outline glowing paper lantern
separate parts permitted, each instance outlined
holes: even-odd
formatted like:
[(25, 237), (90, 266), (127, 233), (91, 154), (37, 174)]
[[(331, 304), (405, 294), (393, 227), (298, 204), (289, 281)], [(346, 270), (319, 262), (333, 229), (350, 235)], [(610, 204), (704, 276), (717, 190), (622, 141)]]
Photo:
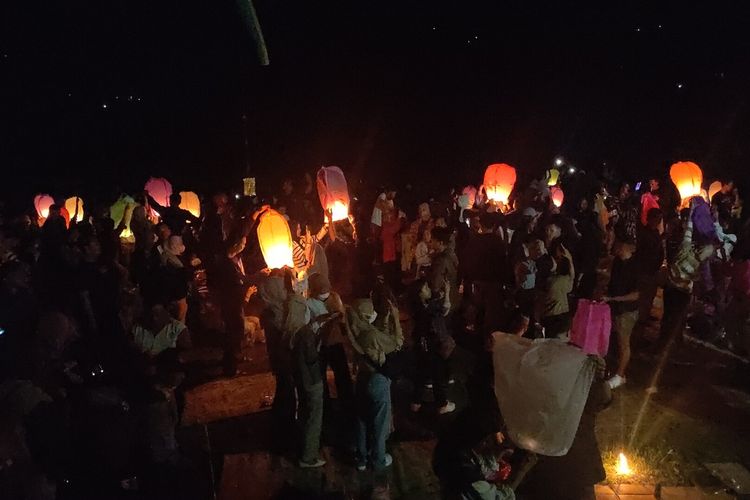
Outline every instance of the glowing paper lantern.
[(34, 199), (34, 204), (38, 217), (42, 223), (49, 215), (49, 211), (50, 207), (54, 204), (54, 199), (50, 196), (46, 194), (38, 194)]
[(332, 221), (338, 221), (348, 219), (350, 201), (347, 183), (344, 175), (340, 168), (335, 166), (321, 167), (317, 174), (317, 188), (321, 205), (325, 211), (332, 210)]
[(134, 207), (136, 203), (133, 198), (126, 195), (124, 195), (117, 200), (110, 208), (109, 214), (114, 223), (115, 228), (119, 227), (124, 217), (127, 217), (125, 221), (125, 227), (119, 235), (121, 239), (126, 240), (133, 238), (133, 234), (130, 228), (130, 219), (132, 216), (132, 211), (128, 211), (126, 210), (128, 206)]
[(243, 179), (243, 192), (244, 196), (256, 196), (256, 179), (253, 177), (247, 177)]
[(553, 168), (554, 169), (549, 169), (547, 172), (547, 185), (550, 186), (554, 186), (558, 184), (560, 172), (557, 169)]
[(180, 192), (181, 202), (179, 208), (189, 211), (194, 216), (199, 218), (201, 213), (201, 209), (200, 200), (197, 194), (193, 192)]
[(258, 238), (261, 250), (268, 269), (276, 269), (286, 267), (294, 267), (293, 258), (293, 246), (290, 228), (286, 220), (279, 212), (269, 209), (260, 216), (257, 229)]
[(698, 165), (692, 162), (679, 162), (672, 165), (670, 171), (670, 177), (677, 188), (684, 204), (690, 198), (694, 196), (700, 196), (703, 177), (702, 171)]
[(76, 213), (76, 205), (77, 207), (77, 213), (76, 217), (75, 222), (81, 222), (84, 217), (84, 204), (82, 199), (76, 196), (68, 198), (65, 202), (64, 206), (68, 213), (71, 219)]
[(462, 208), (471, 208), (475, 205), (476, 201), (477, 189), (473, 186), (469, 185), (469, 186), (464, 187), (462, 191), (462, 195), (466, 195), (468, 200), (467, 206)]
[[(172, 186), (165, 178), (150, 178), (145, 185), (144, 190), (160, 205), (164, 207), (169, 206), (169, 198), (172, 193)], [(151, 209), (152, 215), (158, 216), (158, 212)]]
[(514, 167), (506, 164), (492, 164), (487, 167), (484, 177), (484, 187), (488, 198), (493, 201), (506, 204), (516, 181), (516, 171)]
[(708, 192), (709, 200), (709, 202), (713, 199), (714, 195), (719, 192), (722, 188), (722, 182), (720, 181), (714, 181), (714, 182), (710, 184)]
[(558, 186), (554, 186), (550, 188), (550, 194), (553, 204), (558, 208), (562, 206), (564, 199), (564, 193), (562, 189)]

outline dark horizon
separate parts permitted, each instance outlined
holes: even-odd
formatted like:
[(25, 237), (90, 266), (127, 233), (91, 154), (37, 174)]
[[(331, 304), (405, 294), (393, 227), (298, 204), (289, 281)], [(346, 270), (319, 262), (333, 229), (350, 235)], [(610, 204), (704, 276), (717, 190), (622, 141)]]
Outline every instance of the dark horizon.
[(706, 179), (740, 175), (750, 156), (745, 140), (749, 138), (750, 42), (738, 2), (718, 2), (702, 8), (676, 4), (580, 7), (507, 5), (473, 2), (466, 5), (380, 3), (376, 6), (327, 3), (257, 1), (256, 7), (270, 53), (270, 66), (261, 68), (235, 1), (226, 0), (209, 5), (190, 1), (171, 5), (118, 1), (99, 6), (77, 1), (45, 7), (23, 3), (5, 7), (1, 63), (5, 77), (2, 165), (17, 181), (4, 183), (3, 196), (24, 199), (38, 190), (54, 193), (138, 191), (149, 176), (165, 176), (180, 190), (204, 191), (238, 185), (248, 166), (266, 192), (286, 174), (295, 175), (325, 165), (338, 165), (351, 175), (375, 184), (392, 181), (437, 185), (479, 183), (486, 164), (506, 161), (524, 172), (541, 173), (559, 155), (594, 174), (606, 164), (628, 178), (666, 174), (671, 162), (687, 158), (702, 165)]

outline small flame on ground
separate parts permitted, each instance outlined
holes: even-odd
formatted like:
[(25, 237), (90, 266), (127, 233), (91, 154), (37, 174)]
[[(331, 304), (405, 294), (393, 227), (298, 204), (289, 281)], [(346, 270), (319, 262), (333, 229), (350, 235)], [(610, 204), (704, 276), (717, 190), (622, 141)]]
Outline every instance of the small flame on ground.
[(628, 463), (627, 458), (624, 453), (620, 453), (618, 459), (616, 470), (617, 474), (624, 475), (628, 475), (632, 473), (632, 471)]

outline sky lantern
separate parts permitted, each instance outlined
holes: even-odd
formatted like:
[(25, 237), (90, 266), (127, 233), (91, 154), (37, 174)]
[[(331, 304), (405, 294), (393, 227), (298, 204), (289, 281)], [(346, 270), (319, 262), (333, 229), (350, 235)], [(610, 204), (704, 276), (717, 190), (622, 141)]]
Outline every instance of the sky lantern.
[(670, 177), (677, 188), (684, 204), (691, 197), (701, 195), (701, 188), (703, 177), (702, 171), (698, 165), (692, 162), (679, 162), (672, 165), (670, 171)]
[[(151, 177), (147, 182), (144, 189), (158, 204), (164, 207), (169, 206), (169, 198), (172, 193), (172, 186), (165, 178), (155, 178)], [(156, 214), (158, 217), (158, 213), (151, 208), (152, 215)]]
[(714, 195), (719, 192), (722, 188), (722, 182), (717, 180), (710, 184), (708, 191), (709, 201), (713, 199)]
[(84, 205), (83, 201), (80, 197), (74, 196), (65, 200), (64, 206), (68, 213), (71, 220), (74, 215), (76, 215), (75, 222), (82, 222), (84, 217)]
[(547, 170), (547, 185), (550, 186), (554, 186), (558, 184), (559, 178), (560, 173), (558, 169), (554, 168)]
[(266, 264), (269, 269), (274, 269), (286, 267), (294, 268), (293, 257), (293, 250), (291, 232), (288, 224), (285, 218), (279, 212), (269, 209), (260, 215), (260, 219), (258, 222), (257, 233), (260, 246)]
[(484, 187), (488, 198), (493, 201), (506, 204), (516, 181), (516, 172), (515, 168), (509, 165), (501, 163), (502, 164), (492, 164), (487, 167), (484, 177)]
[(193, 192), (180, 192), (181, 202), (179, 208), (186, 210), (190, 213), (197, 218), (199, 218), (201, 213), (201, 207), (200, 200), (197, 194)]
[(132, 216), (132, 211), (127, 210), (128, 206), (134, 207), (136, 204), (135, 200), (131, 197), (123, 194), (110, 208), (109, 214), (114, 223), (115, 228), (119, 227), (125, 216), (126, 218), (125, 223), (125, 227), (119, 235), (121, 239), (132, 239), (133, 234), (130, 228), (130, 220)]
[(555, 185), (550, 188), (550, 194), (553, 204), (558, 208), (562, 206), (564, 199), (564, 192), (560, 187)]
[(317, 188), (321, 205), (323, 209), (332, 211), (332, 218), (333, 222), (348, 219), (350, 201), (346, 179), (341, 169), (338, 166), (320, 167), (317, 174)]
[(54, 204), (54, 199), (50, 195), (46, 194), (38, 194), (34, 199), (34, 204), (36, 211), (41, 223), (45, 221), (49, 215), (49, 211), (50, 207)]
[(470, 185), (464, 187), (462, 191), (462, 195), (466, 195), (468, 200), (468, 206), (464, 208), (473, 208), (476, 202), (477, 190), (474, 186)]

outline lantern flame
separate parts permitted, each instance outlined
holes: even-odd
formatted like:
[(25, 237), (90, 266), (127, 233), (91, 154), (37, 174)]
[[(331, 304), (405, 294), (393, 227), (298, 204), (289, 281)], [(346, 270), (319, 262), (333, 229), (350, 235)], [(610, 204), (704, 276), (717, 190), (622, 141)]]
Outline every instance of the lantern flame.
[(618, 457), (618, 461), (616, 469), (617, 474), (622, 475), (629, 475), (633, 472), (629, 465), (627, 458), (624, 453), (620, 452)]
[(334, 222), (348, 219), (349, 213), (349, 208), (347, 204), (340, 200), (335, 200), (331, 206), (332, 214), (332, 220)]

